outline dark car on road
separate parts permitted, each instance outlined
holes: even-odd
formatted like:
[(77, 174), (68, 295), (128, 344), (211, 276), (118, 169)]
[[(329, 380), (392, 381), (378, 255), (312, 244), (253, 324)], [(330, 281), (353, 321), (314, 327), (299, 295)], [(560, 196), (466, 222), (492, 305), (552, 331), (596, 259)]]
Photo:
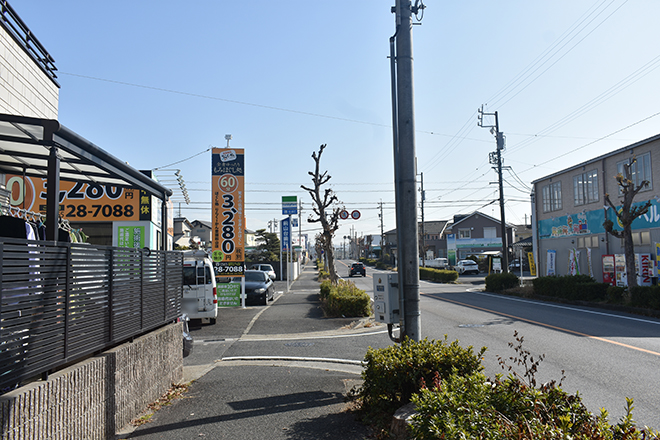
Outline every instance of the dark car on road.
[(355, 275), (360, 275), (360, 274), (364, 277), (366, 277), (366, 269), (363, 263), (353, 263), (350, 268), (349, 273), (349, 277), (351, 277)]
[(274, 283), (266, 272), (258, 270), (245, 270), (245, 283), (246, 305), (267, 305), (269, 300), (274, 299)]

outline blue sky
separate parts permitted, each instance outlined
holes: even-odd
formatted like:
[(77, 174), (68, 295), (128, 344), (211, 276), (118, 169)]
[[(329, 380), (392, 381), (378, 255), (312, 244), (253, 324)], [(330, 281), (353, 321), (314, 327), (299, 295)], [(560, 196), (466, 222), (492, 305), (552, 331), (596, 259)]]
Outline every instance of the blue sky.
[[(297, 195), (303, 200), (303, 228), (312, 239), (318, 228), (305, 222), (312, 200), (299, 186), (311, 184), (307, 172), (313, 169), (312, 152), (325, 142), (322, 166), (332, 177), (330, 183), (348, 210), (360, 209), (360, 221), (346, 220), (336, 235), (379, 234), (378, 202), (384, 202), (384, 230), (395, 228), (389, 61), (389, 38), (394, 32), (393, 1), (360, 0), (355, 2), (305, 1), (128, 1), (14, 0), (10, 3), (56, 61), (60, 82), (59, 122), (138, 169), (180, 169), (193, 204), (181, 206), (181, 214), (189, 219), (210, 220), (210, 148), (226, 146), (225, 134), (232, 134), (231, 146), (246, 149), (246, 225), (253, 230), (267, 227), (268, 220), (281, 219), (280, 196)], [(426, 192), (425, 219), (444, 220), (477, 210), (499, 219), (496, 175), (488, 163), (488, 155), (496, 146), (488, 130), (477, 127), (477, 110), (483, 103), (487, 112), (498, 111), (500, 127), (508, 139), (503, 162), (513, 170), (505, 175), (506, 221), (519, 225), (530, 215), (529, 188), (533, 180), (659, 133), (658, 85), (660, 58), (657, 30), (660, 2), (653, 0), (620, 0), (533, 2), (527, 1), (427, 1), (422, 24), (413, 28), (417, 171), (423, 173)]]

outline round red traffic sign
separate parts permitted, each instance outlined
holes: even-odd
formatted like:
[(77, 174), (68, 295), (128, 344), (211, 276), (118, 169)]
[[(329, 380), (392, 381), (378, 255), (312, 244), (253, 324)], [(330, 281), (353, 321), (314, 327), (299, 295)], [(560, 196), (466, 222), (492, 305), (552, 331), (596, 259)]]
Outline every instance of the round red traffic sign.
[(348, 218), (349, 217), (349, 213), (345, 210), (342, 210), (339, 215), (340, 219), (344, 220)]
[(360, 213), (358, 210), (355, 210), (351, 212), (351, 215), (352, 219), (356, 220), (359, 219), (361, 214)]

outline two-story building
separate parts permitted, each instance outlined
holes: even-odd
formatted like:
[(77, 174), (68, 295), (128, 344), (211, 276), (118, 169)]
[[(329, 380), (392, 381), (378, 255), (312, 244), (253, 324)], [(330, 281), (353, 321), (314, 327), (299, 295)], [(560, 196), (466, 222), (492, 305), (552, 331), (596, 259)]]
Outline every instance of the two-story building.
[(621, 193), (615, 177), (618, 173), (623, 173), (624, 165), (635, 161), (632, 166), (633, 181), (637, 185), (645, 180), (650, 183), (637, 194), (635, 203), (652, 202), (649, 212), (635, 220), (632, 225), (635, 250), (638, 254), (655, 255), (655, 244), (660, 242), (660, 194), (658, 182), (654, 182), (653, 173), (660, 171), (660, 135), (656, 135), (534, 181), (532, 199), (534, 238), (534, 246), (539, 275), (562, 275), (580, 273), (592, 275), (596, 280), (603, 281), (603, 261), (605, 261), (606, 279), (610, 276), (612, 257), (602, 257), (624, 253), (623, 240), (606, 233), (603, 224), (607, 218), (612, 220), (616, 229), (622, 230), (613, 211), (605, 206), (604, 197), (608, 193), (611, 201), (618, 207), (621, 203)]

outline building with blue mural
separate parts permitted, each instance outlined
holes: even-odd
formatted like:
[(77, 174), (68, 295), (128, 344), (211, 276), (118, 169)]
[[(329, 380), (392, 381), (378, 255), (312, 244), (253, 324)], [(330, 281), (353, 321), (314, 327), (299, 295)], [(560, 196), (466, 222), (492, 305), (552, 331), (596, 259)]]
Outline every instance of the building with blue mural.
[(633, 221), (633, 240), (636, 254), (651, 254), (655, 260), (656, 243), (660, 243), (660, 179), (654, 183), (654, 173), (660, 172), (660, 135), (656, 135), (534, 181), (532, 199), (534, 250), (539, 275), (581, 273), (590, 275), (599, 281), (603, 281), (603, 256), (624, 254), (623, 240), (606, 233), (603, 224), (607, 218), (613, 221), (616, 229), (622, 229), (613, 210), (605, 206), (605, 194), (609, 194), (613, 203), (618, 206), (622, 198), (615, 176), (622, 172), (625, 164), (632, 163), (632, 176), (636, 186), (645, 180), (650, 183), (636, 195), (635, 204), (652, 203), (648, 213)]

